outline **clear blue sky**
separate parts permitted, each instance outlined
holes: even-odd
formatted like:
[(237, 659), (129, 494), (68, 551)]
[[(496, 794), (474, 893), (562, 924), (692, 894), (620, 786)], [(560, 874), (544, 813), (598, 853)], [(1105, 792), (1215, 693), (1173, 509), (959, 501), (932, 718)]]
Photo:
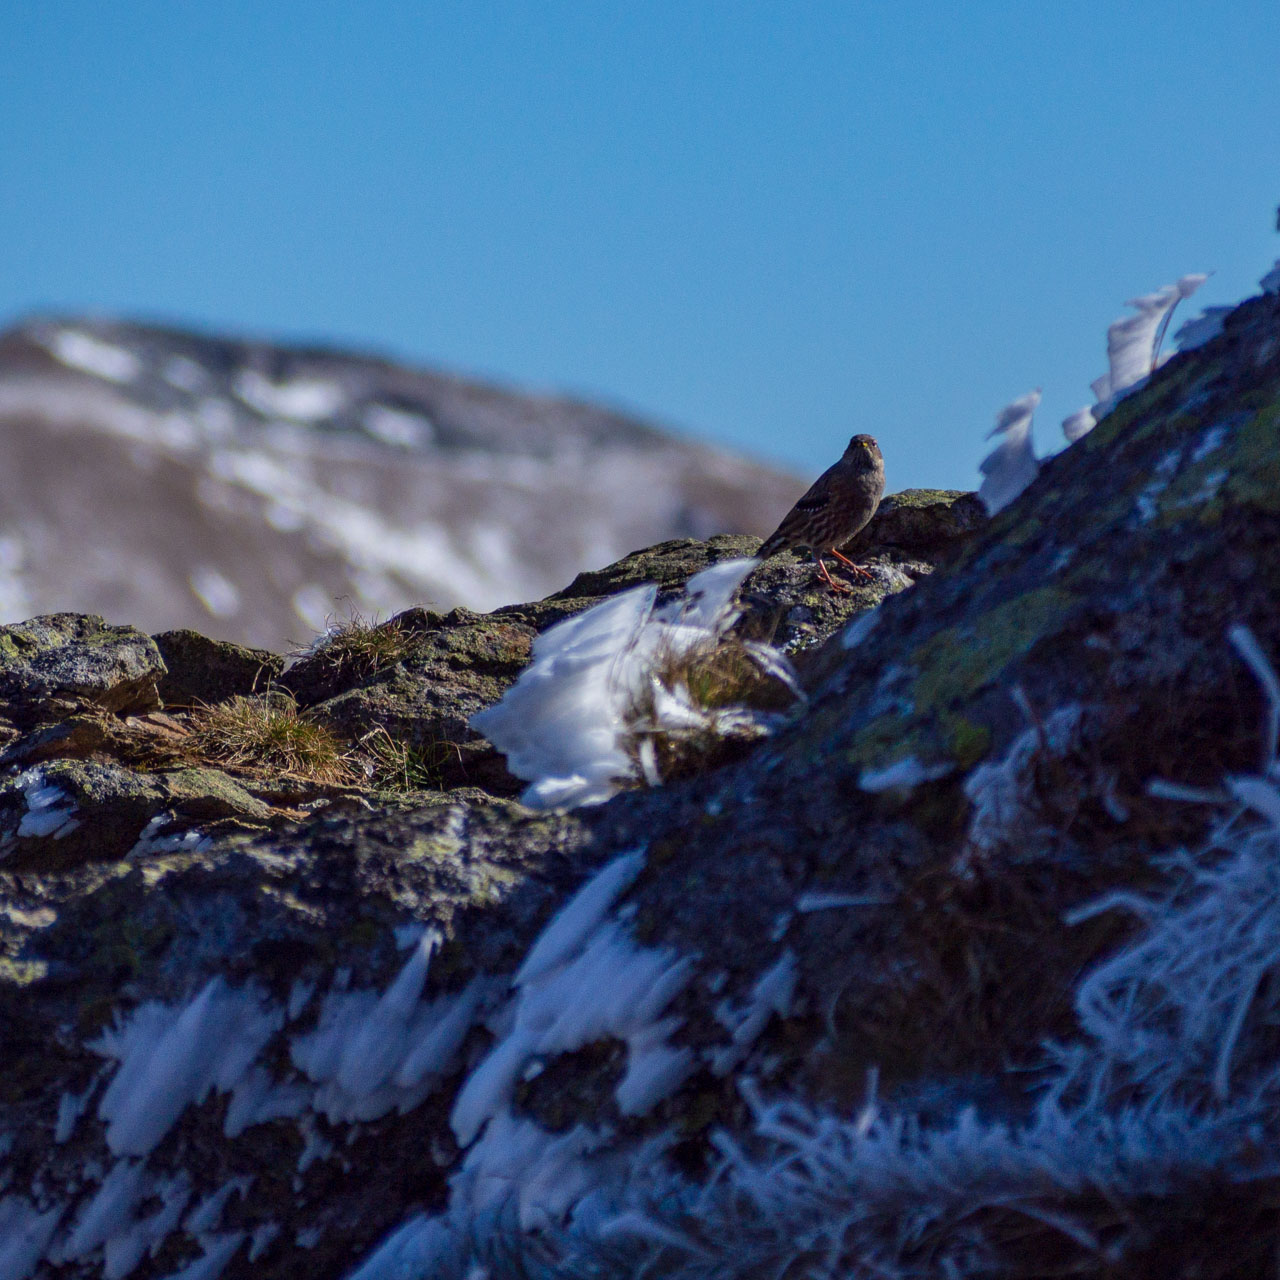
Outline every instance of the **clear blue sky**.
[(1059, 445), (1058, 420), (1089, 400), (1088, 382), (1104, 370), (1104, 330), (1128, 298), (1198, 269), (1218, 272), (1194, 302), (1231, 302), (1250, 292), (1280, 249), (1273, 227), (1280, 187), (1280, 10), (1274, 0), (1041, 2), (590, 0), (399, 2), (236, 0), (8, 0), (0, 9), (0, 321), (34, 309), (84, 309), (353, 344), (517, 383), (594, 395), (813, 475), (831, 462), (854, 430), (876, 433), (887, 454), (890, 484), (970, 485), (996, 410), (1038, 384), (1046, 389), (1035, 432), (1042, 451)]

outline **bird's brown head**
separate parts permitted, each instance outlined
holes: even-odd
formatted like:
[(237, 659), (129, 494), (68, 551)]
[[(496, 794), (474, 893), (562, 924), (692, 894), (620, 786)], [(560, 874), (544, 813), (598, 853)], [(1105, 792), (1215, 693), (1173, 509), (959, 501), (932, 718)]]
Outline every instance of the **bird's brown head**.
[(878, 442), (871, 436), (864, 433), (852, 437), (844, 453), (844, 459), (870, 469), (883, 466), (883, 458)]

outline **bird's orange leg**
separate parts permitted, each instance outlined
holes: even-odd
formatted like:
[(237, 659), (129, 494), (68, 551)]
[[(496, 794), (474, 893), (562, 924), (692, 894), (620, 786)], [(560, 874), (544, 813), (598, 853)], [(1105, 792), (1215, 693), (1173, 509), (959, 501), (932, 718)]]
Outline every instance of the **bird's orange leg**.
[(851, 593), (851, 588), (842, 583), (839, 583), (831, 577), (822, 558), (816, 556), (820, 574), (833, 592), (846, 594)]
[(868, 571), (855, 563), (843, 555), (837, 550), (833, 548), (831, 554), (856, 574), (865, 579), (870, 580), (875, 576)]

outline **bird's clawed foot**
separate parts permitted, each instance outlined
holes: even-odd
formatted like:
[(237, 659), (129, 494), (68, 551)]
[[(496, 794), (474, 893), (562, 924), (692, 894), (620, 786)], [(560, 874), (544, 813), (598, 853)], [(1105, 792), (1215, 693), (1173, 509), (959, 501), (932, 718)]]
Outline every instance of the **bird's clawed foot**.
[(852, 561), (838, 551), (833, 549), (832, 554), (845, 566), (861, 579), (868, 581), (874, 580), (874, 575), (866, 569)]
[(832, 578), (823, 560), (819, 558), (817, 562), (819, 567), (819, 571), (820, 575), (832, 591), (839, 594), (852, 594), (852, 589), (847, 585), (839, 582)]

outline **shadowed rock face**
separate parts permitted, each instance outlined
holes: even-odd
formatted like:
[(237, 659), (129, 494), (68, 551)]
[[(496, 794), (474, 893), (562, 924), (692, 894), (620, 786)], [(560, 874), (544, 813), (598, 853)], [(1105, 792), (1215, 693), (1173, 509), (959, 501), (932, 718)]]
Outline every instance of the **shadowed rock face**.
[(546, 594), (580, 570), (665, 538), (767, 532), (803, 484), (776, 470), (686, 441), (623, 414), (566, 398), (523, 394), (362, 355), (204, 336), (179, 330), (82, 318), (31, 321), (0, 336), (0, 623), (64, 609), (92, 612), (153, 630), (191, 628), (241, 643), (288, 650), (352, 608), (384, 617), (413, 604), (481, 609)]
[[(613, 1188), (647, 1139), (661, 1137), (669, 1177), (705, 1178), (719, 1131), (750, 1141), (750, 1097), (790, 1098), (848, 1113), (866, 1104), (869, 1073), (878, 1073), (878, 1103), (945, 1126), (967, 1107), (1014, 1124), (1028, 1116), (1047, 1040), (1081, 1041), (1074, 1002), (1079, 977), (1141, 927), (1119, 911), (1068, 924), (1070, 910), (1111, 890), (1161, 893), (1175, 875), (1164, 855), (1202, 840), (1210, 812), (1151, 794), (1153, 777), (1206, 788), (1257, 769), (1266, 715), (1257, 682), (1225, 636), (1242, 623), (1274, 659), (1280, 648), (1280, 301), (1261, 298), (1236, 309), (1221, 338), (1168, 364), (990, 523), (962, 495), (898, 495), (858, 544), (878, 583), (871, 595), (832, 599), (798, 557), (767, 561), (744, 586), (745, 627), (795, 651), (811, 698), (784, 730), (737, 762), (668, 788), (625, 792), (599, 808), (536, 814), (505, 797), (499, 759), (461, 726), (515, 678), (539, 629), (639, 580), (674, 587), (708, 563), (751, 549), (739, 539), (667, 543), (580, 578), (556, 596), (489, 615), (413, 613), (403, 620), (407, 647), (387, 666), (354, 674), (304, 659), (280, 678), (311, 713), (352, 736), (380, 723), (404, 734), (457, 734), (467, 787), (394, 794), (160, 762), (156, 736), (183, 731), (182, 714), (63, 706), (9, 727), (0, 800), (0, 1017), (9, 1037), (0, 1085), (0, 1132), (10, 1134), (9, 1218), (48, 1232), (39, 1252), (79, 1250), (65, 1274), (98, 1274), (105, 1245), (75, 1227), (118, 1160), (147, 1158), (126, 1223), (143, 1220), (177, 1179), (198, 1199), (241, 1175), (257, 1179), (210, 1227), (170, 1225), (156, 1244), (155, 1275), (169, 1274), (217, 1245), (209, 1231), (243, 1232), (223, 1276), (349, 1275), (392, 1230), (450, 1207), (475, 1243), (494, 1181), (517, 1187), (495, 1276), (555, 1255), (555, 1233), (587, 1188)], [(1085, 1275), (1232, 1275), (1212, 1244), (1228, 1229), (1236, 1259), (1255, 1260), (1273, 1246), (1275, 1180), (1258, 1162), (1277, 1117), (1265, 1117), (1250, 1144), (1208, 1171), (1175, 1152), (1140, 1197), (1082, 1175), (1071, 1191), (1034, 1178), (1014, 1211), (996, 1201), (949, 1220), (907, 1179), (856, 1227), (922, 1273), (969, 1248), (1009, 1275), (1042, 1276), (1049, 1262)], [(144, 1003), (170, 1054), (192, 1037), (222, 1074), (112, 1094)], [(1245, 1008), (1228, 1067), (1245, 1074), (1274, 1054), (1274, 1030)], [(703, 1239), (716, 1274), (751, 1276), (758, 1242), (745, 1227), (736, 1240)], [(411, 1054), (448, 1013), (462, 1019), (458, 1041), (419, 1078)], [(179, 1103), (150, 1147), (120, 1098), (172, 1102)], [(590, 1274), (634, 1275), (649, 1246), (613, 1242)], [(100, 802), (105, 852), (83, 839), (108, 778), (122, 799)], [(547, 932), (546, 925), (600, 869), (589, 901)], [(235, 1036), (246, 1037), (246, 1061), (227, 1065)], [(403, 1274), (467, 1274), (424, 1263)]]

